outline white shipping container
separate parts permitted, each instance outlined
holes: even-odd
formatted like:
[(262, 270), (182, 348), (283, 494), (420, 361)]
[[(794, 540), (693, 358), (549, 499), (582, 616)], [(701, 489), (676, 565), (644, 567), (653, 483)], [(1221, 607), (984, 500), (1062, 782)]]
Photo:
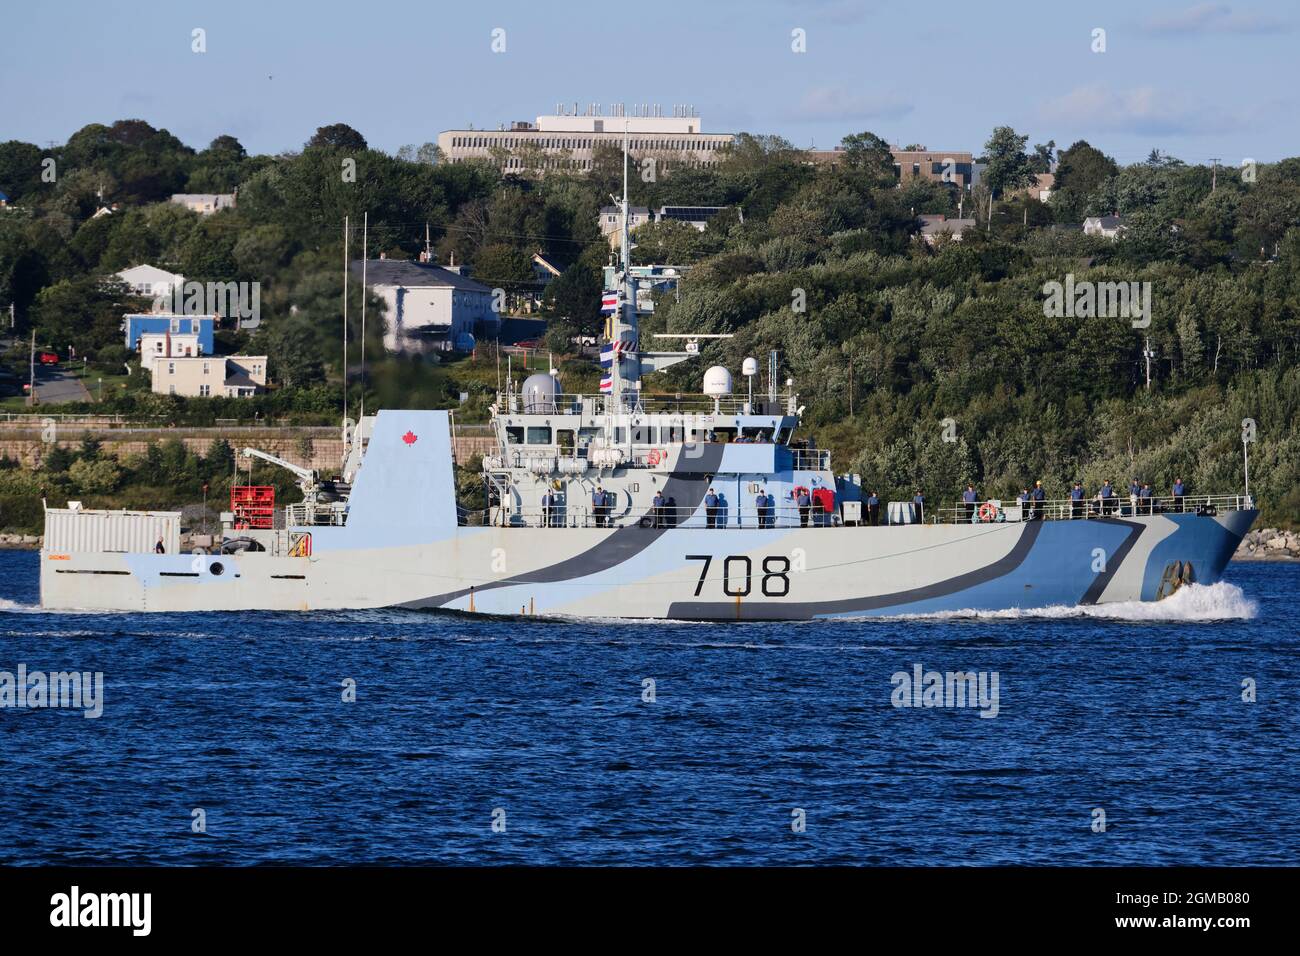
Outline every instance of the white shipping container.
[(44, 551), (55, 553), (153, 553), (160, 536), (168, 554), (178, 553), (180, 543), (180, 512), (155, 512), (98, 510), (46, 509)]

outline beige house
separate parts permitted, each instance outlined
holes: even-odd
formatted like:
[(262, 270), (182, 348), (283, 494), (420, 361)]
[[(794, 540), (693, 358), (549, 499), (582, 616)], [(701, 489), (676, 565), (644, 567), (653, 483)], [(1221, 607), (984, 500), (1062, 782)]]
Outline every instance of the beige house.
[(265, 390), (267, 361), (267, 356), (227, 356), (167, 357), (154, 357), (152, 367), (152, 389), (153, 393), (198, 397), (248, 397)]
[(941, 235), (946, 235), (955, 241), (960, 241), (963, 231), (977, 227), (974, 218), (947, 219), (943, 214), (924, 214), (917, 217), (921, 225), (920, 234), (927, 244), (934, 245)]

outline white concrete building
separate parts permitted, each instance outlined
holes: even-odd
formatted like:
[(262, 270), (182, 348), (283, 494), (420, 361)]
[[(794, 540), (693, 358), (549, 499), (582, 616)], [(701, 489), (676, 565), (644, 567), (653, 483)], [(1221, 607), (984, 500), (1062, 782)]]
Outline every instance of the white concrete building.
[(266, 388), (267, 356), (216, 356), (176, 357), (153, 357), (151, 369), (152, 379), (151, 388), (154, 393), (198, 397), (249, 397)]
[[(120, 279), (137, 295), (153, 299), (170, 300), (174, 289), (184, 284), (184, 276), (164, 270), (148, 264), (142, 264), (114, 273)], [(167, 310), (163, 308), (154, 308), (155, 312)]]
[(639, 163), (652, 157), (665, 173), (676, 166), (707, 167), (716, 165), (721, 157), (719, 151), (731, 144), (735, 136), (725, 133), (704, 133), (702, 119), (690, 107), (675, 107), (672, 116), (663, 116), (658, 106), (645, 105), (635, 109), (630, 117), (621, 103), (612, 107), (609, 115), (605, 115), (598, 104), (586, 104), (580, 112), (576, 103), (572, 111), (540, 116), (534, 122), (518, 121), (494, 130), (460, 129), (441, 131), (437, 145), (448, 162), (502, 159), (504, 170), (525, 172), (532, 163), (540, 162), (541, 171), (552, 169), (591, 170), (597, 146), (610, 145), (621, 149), (626, 124), (631, 154)]
[[(366, 261), (366, 280), (373, 292), (385, 302), (385, 349), (393, 353), (417, 353), (454, 350), (466, 343), (465, 336), (497, 328), (500, 318), (492, 308), (493, 289), (468, 277), (432, 264), (400, 260), (379, 259)], [(360, 277), (363, 265), (358, 261), (352, 264), (353, 276)]]

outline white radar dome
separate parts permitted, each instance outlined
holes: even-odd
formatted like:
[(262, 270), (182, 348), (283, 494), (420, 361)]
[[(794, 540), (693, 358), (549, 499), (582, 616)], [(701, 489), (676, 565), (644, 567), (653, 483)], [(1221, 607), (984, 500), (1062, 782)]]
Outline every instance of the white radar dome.
[(528, 377), (523, 384), (522, 391), (524, 412), (544, 413), (554, 411), (555, 397), (558, 392), (558, 381), (550, 375), (542, 373), (538, 373)]
[(758, 374), (759, 368), (757, 359), (750, 357), (746, 357), (743, 362), (742, 371), (745, 376), (752, 376)]
[(714, 396), (728, 395), (732, 393), (732, 376), (728, 369), (723, 366), (712, 366), (706, 372), (703, 379), (703, 391), (705, 395)]

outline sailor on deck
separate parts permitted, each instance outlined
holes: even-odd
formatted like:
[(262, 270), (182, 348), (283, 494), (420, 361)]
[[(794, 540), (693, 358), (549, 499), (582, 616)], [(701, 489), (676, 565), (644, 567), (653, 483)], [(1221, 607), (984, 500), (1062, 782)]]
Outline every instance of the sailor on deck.
[(978, 495), (972, 484), (968, 484), (962, 496), (965, 512), (965, 518), (967, 522), (971, 522), (974, 516), (975, 506), (978, 499)]
[(1173, 507), (1175, 512), (1181, 513), (1184, 509), (1184, 501), (1185, 487), (1181, 478), (1176, 477), (1172, 487)]
[(710, 487), (704, 499), (705, 510), (706, 514), (706, 528), (716, 528), (719, 499), (714, 489)]
[(657, 490), (653, 500), (653, 527), (660, 528), (664, 526), (663, 515), (663, 510), (665, 506), (665, 499), (661, 490)]
[(1085, 493), (1081, 483), (1076, 481), (1069, 494), (1071, 502), (1071, 518), (1080, 518), (1083, 514), (1083, 499)]
[(1104, 516), (1110, 513), (1114, 510), (1115, 498), (1113, 486), (1108, 478), (1103, 483), (1098, 495), (1100, 502), (1102, 515)]
[(801, 527), (807, 527), (811, 506), (811, 498), (806, 488), (800, 487), (797, 492), (796, 503), (800, 518), (800, 523)]
[(596, 527), (605, 527), (606, 503), (606, 496), (602, 486), (598, 484), (592, 493), (591, 501), (592, 509)]
[(873, 526), (879, 526), (880, 501), (877, 492), (872, 491), (867, 500), (867, 507), (869, 523)]
[(915, 494), (913, 500), (915, 510), (916, 520), (918, 524), (924, 522), (924, 497), (919, 488)]
[(1033, 520), (1041, 520), (1042, 514), (1043, 503), (1045, 499), (1045, 492), (1042, 486), (1041, 480), (1037, 480), (1029, 496), (1032, 503), (1031, 508), (1032, 515), (1031, 516)]

